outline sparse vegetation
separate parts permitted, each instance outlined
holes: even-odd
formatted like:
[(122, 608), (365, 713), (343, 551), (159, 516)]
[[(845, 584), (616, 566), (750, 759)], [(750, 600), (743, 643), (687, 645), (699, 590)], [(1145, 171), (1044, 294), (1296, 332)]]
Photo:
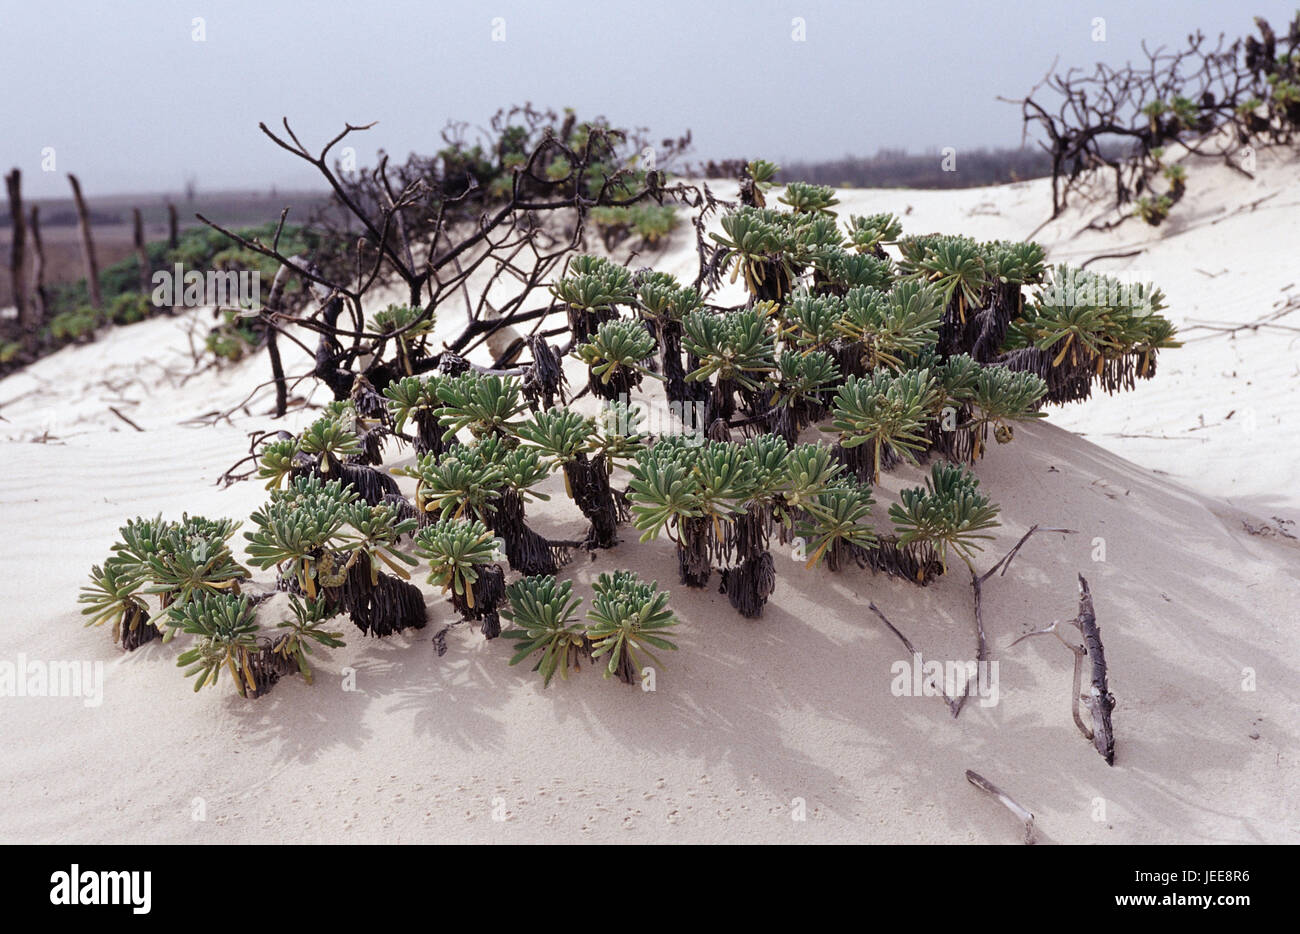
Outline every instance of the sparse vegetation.
[[(727, 205), (680, 185), (673, 199), (695, 209), (699, 274), (693, 283), (579, 251), (580, 236), (555, 243), (493, 320), (470, 308), (470, 328), (452, 342), (433, 340), (442, 292), (383, 245), (358, 248), (376, 264), (365, 283), (316, 266), (308, 281), (330, 288), (316, 322), (322, 338), (315, 371), (337, 397), (302, 432), (261, 436), (251, 457), (269, 500), (252, 514), (245, 552), (288, 596), (290, 609), (268, 626), (259, 620), (259, 594), (240, 592), (249, 577), (228, 549), (233, 523), (131, 523), (83, 596), (91, 622), (114, 624), (114, 639), (136, 643), (149, 636), (149, 596), (160, 596), (165, 634), (192, 638), (183, 658), (201, 686), (226, 667), (244, 696), (260, 696), (284, 673), (310, 675), (309, 652), (342, 644), (326, 623), (345, 612), (363, 633), (384, 636), (425, 627), (431, 609), (410, 571), (421, 563), (460, 621), (473, 621), (487, 640), (503, 634), (516, 643), (510, 664), (531, 660), (546, 685), (590, 660), (607, 676), (636, 684), (657, 650), (674, 649), (669, 593), (625, 570), (597, 575), (585, 623), (571, 582), (558, 577), (574, 550), (613, 548), (629, 520), (644, 544), (666, 536), (675, 548), (681, 585), (704, 589), (714, 578), (741, 616), (758, 619), (778, 584), (773, 549), (786, 546), (812, 574), (868, 567), (923, 586), (948, 571), (953, 553), (970, 569), (998, 523), (999, 507), (982, 493), (974, 470), (990, 444), (1012, 442), (1016, 423), (1041, 417), (1043, 405), (1086, 398), (1095, 384), (1112, 393), (1153, 375), (1158, 352), (1177, 345), (1160, 290), (1046, 264), (1039, 246), (939, 234), (909, 235), (893, 213), (839, 219), (835, 190), (808, 183), (774, 187), (775, 164), (746, 164), (740, 205)], [(580, 181), (593, 156), (548, 138), (525, 150), (443, 153), (442, 182), (464, 179), (458, 199), (509, 197), (502, 225), (529, 211), (520, 190), (571, 194), (578, 221), (599, 206), (611, 189), (667, 197), (654, 175), (608, 174), (597, 190)], [(552, 541), (531, 527), (526, 513), (558, 470), (567, 497), (591, 525), (581, 541)], [(446, 235), (405, 190), (373, 218), (358, 204), (358, 220)], [(462, 356), (495, 328), (533, 322), (507, 358), (474, 365)], [(410, 285), (411, 301), (359, 315), (368, 288), (386, 275)], [(881, 477), (904, 464), (929, 465), (924, 484), (878, 504)], [(490, 173), (495, 158), (511, 164), (511, 194), (484, 192), (476, 173)], [(640, 400), (660, 394), (676, 420), (648, 430)], [(568, 397), (565, 360), (587, 372), (587, 389)], [(296, 264), (258, 240), (240, 246), (295, 271)], [(411, 444), (414, 460), (385, 470), (386, 448)], [(738, 305), (716, 300), (728, 276), (748, 293)], [(470, 234), (475, 266), (501, 257)], [(593, 124), (583, 130), (612, 146), (607, 128)], [(547, 228), (511, 229), (528, 244)], [(704, 220), (716, 211), (720, 232), (705, 236)], [(534, 291), (546, 297), (535, 313), (523, 307)], [(597, 411), (580, 411), (577, 397), (588, 393)], [(341, 315), (356, 311), (351, 339)], [(415, 487), (408, 498), (392, 475)]]

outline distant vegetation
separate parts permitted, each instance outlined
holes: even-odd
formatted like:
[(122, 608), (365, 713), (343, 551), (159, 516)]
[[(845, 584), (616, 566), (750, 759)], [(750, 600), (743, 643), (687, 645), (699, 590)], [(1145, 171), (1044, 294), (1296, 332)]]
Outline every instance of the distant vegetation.
[[(779, 183), (795, 180), (836, 187), (947, 189), (1002, 184), (1051, 175), (1052, 162), (1047, 153), (1035, 148), (993, 148), (965, 149), (957, 148), (949, 171), (944, 168), (944, 154), (939, 150), (917, 154), (898, 149), (881, 149), (873, 156), (846, 156), (840, 159), (788, 162), (775, 180)], [(710, 178), (736, 178), (741, 163), (739, 159), (720, 162), (709, 162), (701, 166), (701, 174)]]
[[(176, 201), (179, 234), (203, 225), (193, 216), (196, 210), (224, 225), (245, 228), (274, 221), (286, 204), (294, 207), (289, 219), (305, 221), (328, 200), (327, 192), (218, 192), (197, 195), (193, 201)], [(134, 258), (132, 208), (140, 208), (146, 239), (165, 243), (168, 229), (167, 202), (159, 195), (88, 195), (89, 218), (102, 275), (113, 264)], [(74, 286), (85, 278), (85, 268), (77, 226), (77, 217), (71, 199), (37, 198), (27, 206), (38, 208), (45, 260), (44, 277), (47, 288)], [(8, 209), (0, 204), (0, 256), (7, 260), (12, 238), (12, 218)], [(0, 275), (0, 308), (14, 304), (13, 285), (7, 271)], [(30, 242), (24, 274), (30, 279), (33, 256)]]
[[(102, 308), (94, 308), (85, 278), (48, 287), (49, 317), (37, 336), (36, 356), (49, 353), (67, 344), (90, 342), (100, 328), (109, 325), (129, 325), (159, 314), (171, 314), (176, 309), (170, 304), (154, 304), (151, 293), (140, 292), (141, 275), (139, 259), (134, 255), (103, 268), (99, 274)], [(165, 241), (150, 242), (146, 248), (149, 265), (146, 279), (159, 270), (171, 272), (178, 263), (186, 270), (207, 271), (257, 272), (268, 290), (279, 265), (255, 253), (236, 246), (224, 235), (204, 226), (183, 232), (174, 249)], [(222, 359), (236, 360), (263, 342), (266, 333), (259, 320), (239, 317), (234, 309), (218, 309), (219, 317), (205, 338), (206, 349)], [(319, 248), (319, 235), (297, 226), (284, 229), (280, 241), (287, 249), (304, 250)], [(0, 373), (21, 363), (19, 342), (0, 339)], [(295, 307), (305, 295), (296, 281), (286, 287), (283, 303)], [(240, 230), (247, 237), (269, 237), (275, 233), (274, 223)]]

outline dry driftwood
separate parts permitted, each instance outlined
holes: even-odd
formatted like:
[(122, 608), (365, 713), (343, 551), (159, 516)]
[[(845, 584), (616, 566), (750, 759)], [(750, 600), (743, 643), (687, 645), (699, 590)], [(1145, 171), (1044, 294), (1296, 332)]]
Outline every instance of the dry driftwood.
[(1114, 765), (1114, 739), (1111, 716), (1115, 701), (1108, 688), (1106, 660), (1088, 583), (1082, 574), (1078, 575), (1080, 596), (1078, 624), (1084, 638), (1085, 648), (1091, 662), (1091, 688), (1084, 702), (1092, 714), (1093, 725), (1091, 738), (1095, 747), (1109, 765)]
[[(1072, 534), (1074, 530), (1062, 528), (1046, 528), (1035, 525), (1031, 526), (1012, 549), (982, 575), (976, 575), (972, 569), (972, 585), (976, 636), (976, 666), (987, 660), (987, 639), (982, 616), (982, 589), (984, 582), (996, 574), (1004, 576), (1011, 562), (1031, 536), (1039, 531)], [(950, 698), (940, 686), (940, 695), (954, 718), (958, 717), (970, 692), (971, 685), (969, 679), (960, 694)], [(872, 602), (869, 607), (902, 642), (909, 652), (917, 656), (922, 655), (904, 634), (893, 625)]]
[(977, 773), (971, 770), (967, 770), (964, 775), (972, 785), (991, 796), (1002, 804), (1025, 824), (1025, 845), (1031, 845), (1035, 842), (1034, 835), (1034, 815), (995, 785)]
[[(910, 654), (920, 659), (921, 653), (901, 631), (895, 627), (877, 606), (872, 601), (868, 606), (902, 642)], [(954, 718), (959, 714), (962, 700), (964, 701), (965, 693), (958, 699), (951, 697), (945, 692), (942, 683), (936, 683), (936, 688), (945, 704)]]
[(121, 420), (138, 432), (143, 432), (146, 430), (129, 418), (114, 406), (110, 405), (108, 409)]
[[(1082, 734), (1091, 742), (1109, 765), (1114, 765), (1114, 739), (1111, 716), (1116, 702), (1108, 687), (1106, 662), (1089, 586), (1082, 574), (1078, 575), (1080, 595), (1079, 611), (1076, 618), (1062, 622), (1056, 621), (1041, 629), (1024, 634), (1012, 642), (1012, 647), (1030, 636), (1053, 634), (1075, 655), (1071, 704), (1072, 718)], [(1073, 644), (1063, 636), (1060, 628), (1064, 625), (1075, 625), (1083, 637), (1083, 645)], [(1087, 695), (1082, 694), (1082, 680), (1083, 660), (1090, 657), (1092, 673), (1090, 689)], [(1081, 700), (1091, 713), (1093, 725), (1089, 727), (1082, 718), (1079, 708)]]

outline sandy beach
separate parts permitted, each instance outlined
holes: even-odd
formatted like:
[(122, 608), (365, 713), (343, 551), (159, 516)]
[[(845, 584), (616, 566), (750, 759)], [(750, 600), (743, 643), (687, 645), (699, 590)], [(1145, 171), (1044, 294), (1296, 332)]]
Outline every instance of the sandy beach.
[[(909, 655), (867, 606), (872, 602), (929, 657), (966, 658), (973, 640), (970, 578), (954, 570), (924, 590), (866, 570), (809, 570), (775, 548), (778, 586), (761, 620), (742, 619), (719, 593), (679, 586), (671, 543), (640, 544), (629, 526), (616, 549), (580, 554), (561, 573), (585, 597), (599, 572), (630, 567), (668, 590), (682, 625), (653, 693), (602, 679), (594, 668), (546, 688), (523, 666), (508, 668), (509, 647), (459, 625), (439, 658), (430, 637), (455, 617), (449, 603), (425, 583), (431, 626), (378, 641), (348, 629), (347, 647), (316, 656), (316, 685), (286, 678), (266, 699), (242, 700), (225, 684), (195, 695), (176, 665), (177, 646), (154, 642), (125, 655), (102, 630), (83, 628), (75, 595), (127, 517), (195, 513), (244, 519), (266, 496), (256, 479), (221, 487), (218, 477), (248, 452), (250, 431), (306, 426), (318, 410), (301, 404), (275, 423), (270, 390), (248, 393), (269, 375), (265, 353), (220, 369), (196, 367), (190, 341), (210, 316), (203, 309), (107, 331), (93, 344), (65, 349), (0, 382), (0, 602), (0, 657), (103, 663), (102, 703), (89, 707), (81, 698), (5, 697), (0, 708), (0, 842), (744, 842), (1021, 843), (1017, 819), (964, 780), (966, 769), (985, 776), (1034, 813), (1039, 843), (1300, 843), (1300, 646), (1295, 608), (1300, 599), (1300, 502), (1294, 459), (1300, 423), (1299, 334), (1249, 326), (1300, 301), (1292, 247), (1300, 241), (1296, 161), (1262, 151), (1255, 180), (1212, 164), (1190, 166), (1198, 181), (1169, 224), (1077, 233), (1092, 216), (1073, 209), (1036, 233), (1050, 262), (1091, 263), (1090, 269), (1158, 281), (1185, 346), (1162, 354), (1159, 375), (1125, 394), (1055, 408), (975, 465), (983, 489), (1002, 507), (1001, 526), (976, 563), (987, 569), (1035, 525), (1074, 531), (1033, 535), (1005, 574), (984, 584), (984, 619), (999, 677), (996, 704), (972, 699), (957, 720), (936, 697), (894, 696), (891, 667)], [(1045, 218), (1047, 180), (956, 191), (842, 190), (840, 216), (893, 210), (908, 233), (959, 232), (983, 239), (1025, 239)], [(1071, 652), (1050, 637), (1011, 644), (1019, 635), (1076, 614), (1078, 574), (1091, 585), (1115, 694), (1116, 764), (1109, 768), (1070, 721)], [(586, 527), (553, 475), (529, 519), (544, 536), (574, 538)], [(680, 230), (664, 250), (637, 261), (690, 278), (695, 269), (694, 241)], [(917, 484), (924, 471), (904, 466), (882, 478), (876, 522), (901, 488)], [(389, 448), (387, 466), (410, 463), (410, 449)], [(290, 346), (285, 368), (301, 373), (306, 359)], [(329, 397), (306, 382), (300, 391), (317, 407)]]

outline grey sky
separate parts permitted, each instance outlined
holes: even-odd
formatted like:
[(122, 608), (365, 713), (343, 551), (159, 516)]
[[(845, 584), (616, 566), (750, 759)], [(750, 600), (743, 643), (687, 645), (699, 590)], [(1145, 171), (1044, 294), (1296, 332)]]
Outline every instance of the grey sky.
[[(1021, 133), (1018, 110), (994, 98), (1024, 94), (1059, 55), (1061, 65), (1091, 66), (1098, 58), (1117, 64), (1140, 55), (1139, 41), (1174, 44), (1194, 29), (1232, 37), (1253, 31), (1251, 15), (1262, 14), (1281, 30), (1296, 8), (1295, 0), (1068, 2), (816, 2), (812, 0), (646, 0), (636, 3), (549, 0), (469, 2), (268, 2), (144, 0), (108, 3), (0, 0), (0, 167), (21, 166), (29, 197), (65, 196), (67, 171), (78, 172), (89, 194), (178, 190), (192, 174), (201, 189), (317, 186), (313, 173), (260, 135), (256, 123), (288, 116), (304, 142), (318, 145), (348, 122), (380, 122), (356, 144), (363, 164), (380, 146), (398, 156), (439, 149), (439, 133), (449, 117), (483, 123), (498, 106), (524, 101), (643, 126), (664, 137), (691, 128), (698, 156), (798, 159), (874, 153), (880, 147), (1015, 146)], [(41, 173), (41, 149), (55, 147), (57, 172)], [(1107, 42), (1092, 42), (1092, 19), (1106, 19)], [(205, 18), (206, 42), (192, 41), (192, 18)], [(505, 42), (492, 42), (492, 18), (505, 18)], [(806, 22), (806, 42), (792, 41), (792, 18)]]

